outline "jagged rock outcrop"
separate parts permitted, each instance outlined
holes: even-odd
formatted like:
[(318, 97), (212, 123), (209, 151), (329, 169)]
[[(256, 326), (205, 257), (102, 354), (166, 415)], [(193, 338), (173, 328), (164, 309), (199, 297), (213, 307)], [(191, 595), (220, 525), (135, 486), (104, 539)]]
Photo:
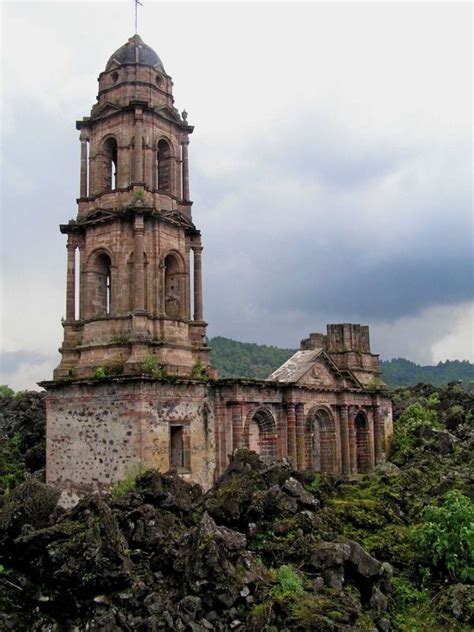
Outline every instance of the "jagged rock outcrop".
[[(186, 483), (174, 473), (147, 472), (137, 478), (134, 488), (121, 497), (85, 497), (75, 508), (66, 511), (57, 507), (58, 493), (32, 477), (15, 489), (0, 509), (1, 562), (6, 570), (0, 576), (0, 628), (8, 630), (26, 629), (44, 631), (55, 629), (126, 630), (218, 631), (267, 629), (259, 626), (259, 609), (274, 601), (270, 621), (285, 614), (295, 629), (311, 629), (290, 614), (299, 598), (303, 607), (306, 599), (331, 601), (332, 608), (341, 603), (347, 613), (344, 625), (327, 629), (358, 630), (356, 623), (362, 613), (376, 624), (387, 607), (388, 583), (381, 582), (383, 565), (362, 550), (355, 542), (318, 543), (320, 500), (303, 486), (286, 462), (265, 466), (254, 453), (244, 450), (237, 453), (216, 486), (204, 496), (198, 486)], [(286, 593), (279, 585), (275, 567), (305, 559), (317, 579), (306, 584), (303, 592)], [(271, 528), (291, 545), (291, 551), (273, 551)], [(359, 601), (345, 589), (346, 584), (362, 592)], [(321, 620), (332, 620), (321, 611)], [(369, 595), (363, 604), (362, 591)]]

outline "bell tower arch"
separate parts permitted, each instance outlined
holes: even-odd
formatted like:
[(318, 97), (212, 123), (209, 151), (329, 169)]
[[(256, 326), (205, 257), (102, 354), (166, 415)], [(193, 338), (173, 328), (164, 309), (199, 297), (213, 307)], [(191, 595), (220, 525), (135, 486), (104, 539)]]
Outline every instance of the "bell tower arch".
[[(97, 100), (88, 116), (77, 122), (81, 142), (80, 181), (77, 218), (59, 228), (68, 238), (67, 307), (60, 364), (55, 371), (55, 378), (86, 378), (94, 375), (98, 366), (112, 374), (136, 375), (142, 372), (144, 363), (151, 355), (167, 374), (189, 375), (196, 363), (210, 370), (205, 323), (202, 310), (201, 234), (193, 222), (189, 186), (188, 144), (193, 128), (188, 122), (186, 111), (180, 114), (174, 105), (173, 83), (158, 55), (136, 33), (111, 56), (98, 79), (99, 87)], [(79, 252), (78, 265), (75, 256), (77, 248)]]

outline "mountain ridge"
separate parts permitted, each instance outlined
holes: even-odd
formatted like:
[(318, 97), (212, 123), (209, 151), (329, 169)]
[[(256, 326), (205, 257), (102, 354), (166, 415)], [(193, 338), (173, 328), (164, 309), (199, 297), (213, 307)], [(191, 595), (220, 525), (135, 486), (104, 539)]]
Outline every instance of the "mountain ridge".
[[(221, 336), (216, 336), (209, 341), (213, 366), (217, 369), (219, 376), (224, 378), (239, 377), (247, 377), (259, 379), (264, 379), (289, 358), (297, 350), (268, 345), (262, 345), (255, 343), (242, 342)], [(436, 365), (420, 365), (404, 358), (394, 358), (390, 360), (381, 360), (381, 367), (384, 378), (388, 385), (393, 387), (414, 386), (421, 382), (439, 386), (456, 381), (461, 381), (469, 386), (474, 379), (474, 364), (466, 360), (447, 360)]]

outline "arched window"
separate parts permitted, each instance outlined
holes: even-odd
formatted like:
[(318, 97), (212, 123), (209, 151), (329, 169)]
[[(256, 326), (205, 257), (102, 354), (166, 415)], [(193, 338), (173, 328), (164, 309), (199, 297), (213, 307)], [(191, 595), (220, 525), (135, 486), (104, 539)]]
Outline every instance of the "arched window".
[(102, 253), (95, 258), (93, 265), (93, 285), (91, 289), (91, 299), (92, 309), (94, 316), (105, 316), (111, 313), (112, 296), (111, 277), (111, 261), (109, 255)]
[(112, 136), (104, 142), (102, 151), (103, 157), (104, 172), (103, 173), (103, 190), (108, 191), (116, 189), (117, 185), (117, 174), (118, 170), (117, 155), (117, 141)]
[(172, 254), (168, 254), (165, 259), (165, 312), (168, 317), (175, 318), (181, 317), (182, 304), (180, 276), (180, 268), (178, 258)]
[(306, 467), (315, 471), (335, 473), (337, 464), (336, 455), (336, 433), (334, 420), (330, 414), (326, 409), (320, 409), (309, 414), (306, 425), (305, 440), (305, 444)]
[(171, 151), (168, 142), (163, 139), (159, 141), (157, 149), (157, 157), (156, 161), (157, 169), (156, 175), (157, 189), (162, 192), (171, 193)]
[(268, 464), (277, 459), (277, 433), (275, 420), (272, 414), (266, 409), (261, 408), (254, 413), (247, 419), (246, 426), (244, 430), (244, 443), (247, 448), (258, 453), (263, 461)]
[(360, 410), (355, 419), (356, 441), (357, 469), (358, 473), (364, 473), (370, 471), (371, 467), (369, 433), (368, 420), (364, 413)]

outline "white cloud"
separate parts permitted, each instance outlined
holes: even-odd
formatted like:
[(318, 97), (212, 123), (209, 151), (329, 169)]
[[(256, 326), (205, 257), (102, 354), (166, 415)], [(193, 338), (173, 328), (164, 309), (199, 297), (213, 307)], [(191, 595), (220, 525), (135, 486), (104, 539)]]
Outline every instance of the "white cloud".
[(474, 303), (456, 306), (456, 308), (449, 311), (449, 322), (447, 330), (432, 346), (432, 361), (436, 363), (442, 361), (453, 358), (474, 362)]
[(456, 359), (474, 361), (473, 328), (474, 302), (468, 302), (455, 305), (434, 306), (415, 315), (376, 325), (371, 327), (372, 349), (377, 352), (384, 347), (383, 358), (388, 359), (396, 357), (403, 357), (412, 359), (421, 364), (434, 364), (447, 359)]
[(24, 362), (13, 371), (0, 371), (0, 384), (6, 384), (15, 391), (28, 390), (41, 390), (37, 383), (43, 379), (51, 379), (52, 370), (55, 365), (53, 360), (36, 363)]

